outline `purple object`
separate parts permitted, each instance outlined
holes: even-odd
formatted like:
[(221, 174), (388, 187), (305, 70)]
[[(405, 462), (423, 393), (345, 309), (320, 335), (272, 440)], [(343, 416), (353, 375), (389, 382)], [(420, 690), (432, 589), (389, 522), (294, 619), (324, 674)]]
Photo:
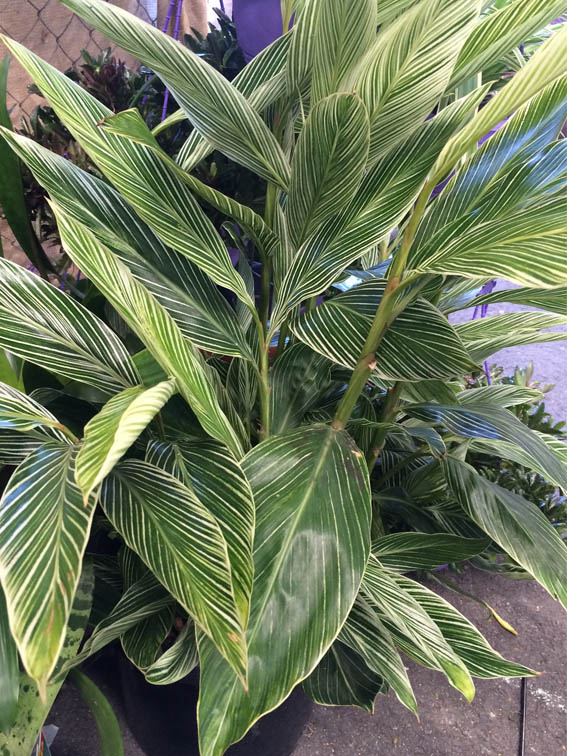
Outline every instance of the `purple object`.
[(233, 18), (237, 31), (238, 39), (246, 61), (248, 62), (276, 39), (282, 35), (282, 20), (280, 0), (233, 0)]

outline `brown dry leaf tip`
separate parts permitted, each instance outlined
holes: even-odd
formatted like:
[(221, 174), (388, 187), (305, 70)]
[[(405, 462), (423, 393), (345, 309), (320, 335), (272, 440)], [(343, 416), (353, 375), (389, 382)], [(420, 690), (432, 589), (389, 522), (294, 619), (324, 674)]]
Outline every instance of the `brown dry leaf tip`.
[(229, 639), (236, 643), (240, 642), (239, 641), (239, 637), (234, 633), (229, 633), (228, 635)]
[(105, 120), (104, 116), (103, 118), (96, 122), (96, 126), (99, 127), (100, 127), (104, 124)]
[(360, 458), (363, 456), (361, 452), (357, 450), (353, 450), (352, 453), (352, 454), (358, 458)]

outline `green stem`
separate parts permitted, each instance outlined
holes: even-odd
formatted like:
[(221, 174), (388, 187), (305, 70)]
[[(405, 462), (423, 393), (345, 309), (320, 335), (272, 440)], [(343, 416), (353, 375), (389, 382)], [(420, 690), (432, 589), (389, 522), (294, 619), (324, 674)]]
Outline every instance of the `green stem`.
[(71, 430), (64, 425), (60, 423), (56, 423), (52, 424), (66, 436), (74, 443), (78, 443), (79, 439), (73, 434)]
[(269, 344), (267, 341), (262, 348), (260, 354), (260, 393), (261, 415), (261, 423), (260, 436), (262, 440), (269, 438), (270, 434), (270, 398), (269, 375)]
[(354, 370), (346, 390), (342, 398), (332, 423), (332, 427), (338, 430), (344, 429), (351, 415), (356, 403), (376, 365), (375, 353), (388, 327), (395, 299), (396, 290), (400, 282), (398, 277), (389, 280), (379, 305), (362, 351), (362, 355)]
[[(396, 415), (398, 410), (398, 402), (403, 386), (403, 381), (398, 381), (388, 391), (381, 414), (380, 423), (388, 423), (392, 422)], [(378, 427), (375, 431), (369, 451), (366, 458), (369, 472), (373, 470), (375, 464), (384, 446), (388, 429), (383, 427)]]
[(282, 354), (285, 349), (286, 343), (289, 333), (289, 329), (288, 322), (284, 321), (280, 328), (280, 332), (279, 334), (276, 355), (278, 357)]

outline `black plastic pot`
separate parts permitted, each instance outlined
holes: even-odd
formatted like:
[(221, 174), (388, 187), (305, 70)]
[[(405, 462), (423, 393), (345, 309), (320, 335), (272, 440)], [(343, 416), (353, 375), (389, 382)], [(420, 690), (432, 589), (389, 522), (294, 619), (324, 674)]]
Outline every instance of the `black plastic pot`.
[[(144, 676), (121, 655), (120, 662), (121, 681), (126, 718), (133, 735), (147, 756), (199, 756), (196, 714), (199, 686), (199, 673), (196, 669), (185, 679), (172, 685), (156, 686), (146, 682)], [(290, 756), (309, 718), (313, 704), (303, 693), (300, 688), (296, 688), (287, 700), (277, 709), (259, 720), (242, 740), (228, 749), (225, 756)]]

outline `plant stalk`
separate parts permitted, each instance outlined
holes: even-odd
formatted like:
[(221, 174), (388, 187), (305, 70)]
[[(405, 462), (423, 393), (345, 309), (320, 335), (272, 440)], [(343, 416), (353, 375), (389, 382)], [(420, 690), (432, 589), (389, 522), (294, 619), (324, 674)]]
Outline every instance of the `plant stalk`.
[[(380, 423), (387, 423), (392, 422), (396, 415), (398, 410), (398, 402), (403, 386), (403, 381), (398, 381), (388, 391), (380, 419)], [(370, 449), (367, 455), (366, 459), (369, 471), (371, 473), (384, 446), (385, 440), (388, 432), (387, 428), (380, 427), (375, 430)]]

